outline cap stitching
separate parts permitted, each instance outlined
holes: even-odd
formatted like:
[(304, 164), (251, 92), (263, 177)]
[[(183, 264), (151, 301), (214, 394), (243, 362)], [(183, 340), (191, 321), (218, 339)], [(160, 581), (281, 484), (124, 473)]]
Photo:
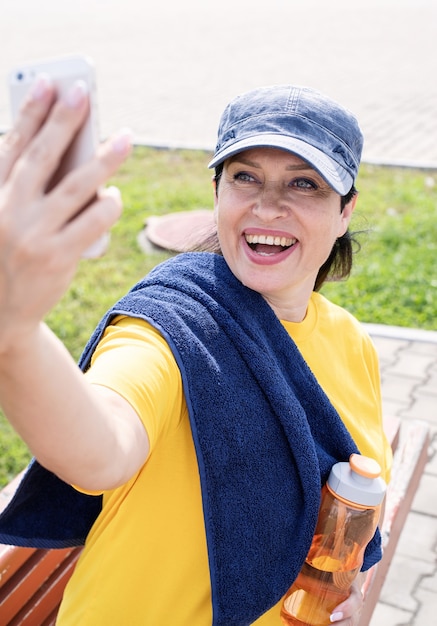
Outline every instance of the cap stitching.
[(302, 92), (302, 88), (296, 88), (291, 87), (289, 91), (290, 91), (288, 99), (287, 98), (286, 110), (289, 110), (296, 111), (296, 107), (299, 100)]

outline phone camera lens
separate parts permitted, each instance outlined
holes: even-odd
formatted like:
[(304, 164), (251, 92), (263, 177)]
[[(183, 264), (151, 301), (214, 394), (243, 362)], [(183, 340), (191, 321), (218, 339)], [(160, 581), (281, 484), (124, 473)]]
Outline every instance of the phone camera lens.
[(19, 72), (16, 74), (16, 78), (18, 81), (22, 81), (24, 77), (24, 73), (23, 72)]

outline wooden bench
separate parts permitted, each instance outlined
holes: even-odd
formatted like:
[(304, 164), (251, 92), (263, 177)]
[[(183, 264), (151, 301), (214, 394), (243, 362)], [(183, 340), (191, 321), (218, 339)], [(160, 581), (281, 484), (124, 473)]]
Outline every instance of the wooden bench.
[[(0, 544), (0, 626), (54, 626), (65, 586), (71, 576), (82, 548), (74, 548), (55, 550), (16, 547)], [(22, 473), (0, 491), (0, 512), (6, 507), (21, 479)]]
[[(81, 549), (47, 550), (0, 545), (0, 626), (50, 626), (54, 625), (65, 586), (73, 571)], [(384, 521), (381, 529), (384, 547), (384, 557), (378, 566), (367, 579), (364, 608), (359, 626), (368, 626), (370, 619), (375, 607), (401, 532), (427, 461), (429, 432), (428, 425), (418, 421), (400, 423), (398, 419), (387, 419), (385, 425), (386, 431), (394, 450), (394, 463), (392, 477), (387, 497)], [(20, 478), (19, 476), (0, 492), (0, 511), (4, 509), (14, 492)]]
[(369, 572), (364, 588), (365, 600), (359, 626), (368, 626), (376, 605), (402, 530), (408, 515), (422, 475), (428, 460), (428, 452), (430, 440), (430, 430), (427, 423), (417, 420), (401, 422), (396, 418), (387, 418), (385, 422), (385, 429), (391, 443), (394, 455), (391, 481), (388, 488), (385, 506), (384, 518), (381, 527), (383, 550), (383, 558), (378, 565)]

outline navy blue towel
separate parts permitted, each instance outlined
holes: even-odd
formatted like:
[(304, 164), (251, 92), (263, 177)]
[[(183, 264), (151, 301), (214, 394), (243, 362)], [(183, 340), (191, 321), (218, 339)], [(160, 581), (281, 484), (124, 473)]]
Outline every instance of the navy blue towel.
[[(318, 513), (321, 487), (335, 462), (347, 460), (358, 449), (295, 345), (266, 301), (257, 293), (243, 286), (233, 275), (222, 257), (205, 253), (189, 253), (177, 256), (157, 267), (105, 315), (85, 348), (80, 365), (85, 371), (105, 326), (117, 314), (126, 314), (147, 320), (159, 330), (169, 343), (181, 372), (199, 466), (211, 578), (214, 626), (248, 626), (282, 597), (299, 572), (311, 543)], [(28, 545), (61, 546), (82, 544), (102, 499), (80, 495), (34, 462), (22, 487), (0, 522), (0, 541)], [(377, 534), (366, 552), (365, 569), (381, 558)], [(27, 482), (32, 486), (31, 498), (38, 501), (38, 522), (35, 522)], [(45, 479), (50, 480), (49, 491), (42, 489)], [(21, 520), (16, 520), (16, 507), (20, 506)]]

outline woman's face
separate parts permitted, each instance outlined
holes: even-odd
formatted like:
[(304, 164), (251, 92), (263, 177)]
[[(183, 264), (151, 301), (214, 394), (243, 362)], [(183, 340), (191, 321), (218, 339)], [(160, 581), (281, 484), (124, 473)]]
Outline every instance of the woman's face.
[(355, 203), (355, 199), (341, 211), (340, 196), (305, 162), (298, 157), (282, 150), (270, 148), (256, 148), (239, 153), (225, 162), (215, 201), (215, 213), (220, 244), (225, 259), (236, 277), (246, 286), (260, 293), (270, 304), (280, 318), (298, 322), (304, 318), (307, 306), (319, 269), (327, 259), (337, 238), (346, 232)]

